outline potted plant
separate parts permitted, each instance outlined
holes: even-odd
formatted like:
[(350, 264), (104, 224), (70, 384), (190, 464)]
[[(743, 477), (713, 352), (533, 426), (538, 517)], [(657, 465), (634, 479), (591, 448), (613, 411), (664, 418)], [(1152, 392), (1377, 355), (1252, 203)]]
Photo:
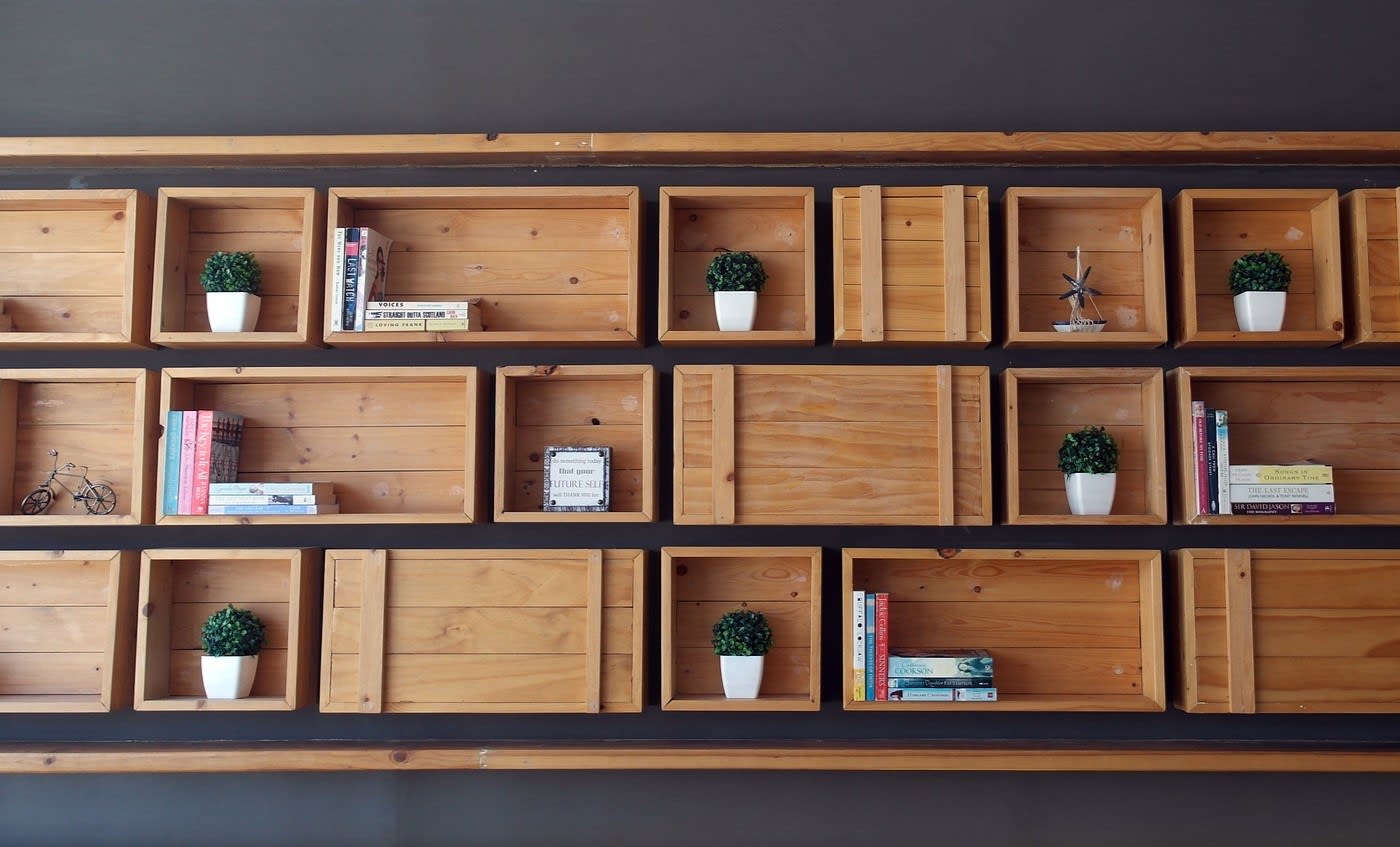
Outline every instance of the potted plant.
[(1287, 291), (1291, 282), (1291, 269), (1282, 255), (1272, 250), (1245, 254), (1234, 261), (1230, 270), (1229, 280), (1238, 326), (1243, 331), (1279, 331), (1283, 324)]
[(256, 325), (260, 310), (261, 269), (252, 252), (214, 252), (206, 261), (200, 277), (201, 285), (206, 293), (206, 309), (211, 330), (217, 332), (250, 332)]
[(210, 699), (238, 699), (247, 697), (251, 690), (256, 672), (258, 656), (265, 642), (265, 626), (251, 610), (236, 608), (230, 603), (226, 608), (216, 611), (206, 621), (201, 631), (201, 645), (206, 654), (201, 659), (201, 668), (206, 697)]
[(1065, 435), (1058, 453), (1058, 468), (1065, 476), (1066, 491), (1071, 512), (1075, 515), (1110, 515), (1115, 492), (1119, 452), (1118, 445), (1103, 426), (1087, 426)]
[(757, 296), (766, 283), (767, 275), (760, 260), (751, 253), (743, 251), (733, 252), (726, 251), (716, 256), (709, 265), (706, 274), (707, 289), (714, 294), (717, 323), (721, 331), (747, 331), (753, 328), (757, 305)]
[(714, 624), (712, 645), (716, 654), (720, 657), (721, 673), (725, 696), (730, 699), (757, 699), (761, 683), (765, 656), (772, 645), (772, 633), (764, 615), (757, 611), (740, 609), (726, 613)]

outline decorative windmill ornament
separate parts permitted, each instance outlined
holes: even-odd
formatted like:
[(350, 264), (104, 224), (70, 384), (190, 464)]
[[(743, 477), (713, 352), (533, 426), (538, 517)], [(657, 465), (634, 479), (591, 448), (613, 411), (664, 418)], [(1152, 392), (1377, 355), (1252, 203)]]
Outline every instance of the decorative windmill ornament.
[[(1062, 276), (1069, 284), (1069, 290), (1059, 295), (1058, 300), (1069, 300), (1070, 318), (1066, 321), (1053, 321), (1053, 327), (1060, 332), (1101, 332), (1107, 323), (1092, 298), (1102, 293), (1086, 284), (1092, 268), (1082, 266), (1081, 248), (1077, 245), (1075, 251), (1075, 272), (1074, 277), (1062, 272)], [(1087, 298), (1087, 304), (1093, 307), (1096, 318), (1087, 317), (1084, 313)]]

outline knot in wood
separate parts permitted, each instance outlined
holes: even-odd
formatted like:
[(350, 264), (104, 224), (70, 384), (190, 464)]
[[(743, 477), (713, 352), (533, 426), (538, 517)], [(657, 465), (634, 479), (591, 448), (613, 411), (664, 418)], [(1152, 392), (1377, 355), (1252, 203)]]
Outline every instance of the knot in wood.
[(536, 376), (548, 376), (553, 374), (557, 369), (557, 365), (536, 365), (533, 369), (532, 374)]

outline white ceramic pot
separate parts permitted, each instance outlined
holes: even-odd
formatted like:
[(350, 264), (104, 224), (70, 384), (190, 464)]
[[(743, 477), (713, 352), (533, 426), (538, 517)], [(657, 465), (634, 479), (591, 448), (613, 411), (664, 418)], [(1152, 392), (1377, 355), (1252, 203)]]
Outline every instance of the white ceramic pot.
[(207, 292), (206, 297), (206, 309), (211, 330), (215, 332), (250, 332), (254, 330), (260, 313), (261, 297), (241, 292)]
[(258, 661), (258, 656), (241, 656), (221, 657), (201, 656), (201, 669), (206, 698), (211, 699), (237, 699), (246, 698), (250, 693), (255, 677)]
[(765, 656), (720, 656), (721, 673), (725, 696), (730, 699), (757, 699), (761, 685)]
[(1233, 301), (1238, 325), (1241, 331), (1279, 331), (1283, 325), (1287, 291), (1248, 291), (1234, 296)]
[(1081, 473), (1065, 474), (1065, 485), (1071, 513), (1075, 515), (1107, 515), (1111, 513), (1116, 486), (1116, 473), (1101, 474)]
[(747, 331), (753, 328), (756, 314), (758, 291), (715, 291), (714, 296), (716, 316), (719, 329), (723, 331)]

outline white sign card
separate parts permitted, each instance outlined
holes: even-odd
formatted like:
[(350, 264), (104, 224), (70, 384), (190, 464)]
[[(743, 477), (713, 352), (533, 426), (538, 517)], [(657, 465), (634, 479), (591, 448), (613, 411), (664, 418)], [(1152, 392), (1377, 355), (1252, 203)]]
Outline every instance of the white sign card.
[(564, 446), (549, 446), (544, 449), (543, 496), (543, 510), (548, 511), (608, 511), (610, 498), (610, 468), (611, 448), (604, 446), (572, 447)]

